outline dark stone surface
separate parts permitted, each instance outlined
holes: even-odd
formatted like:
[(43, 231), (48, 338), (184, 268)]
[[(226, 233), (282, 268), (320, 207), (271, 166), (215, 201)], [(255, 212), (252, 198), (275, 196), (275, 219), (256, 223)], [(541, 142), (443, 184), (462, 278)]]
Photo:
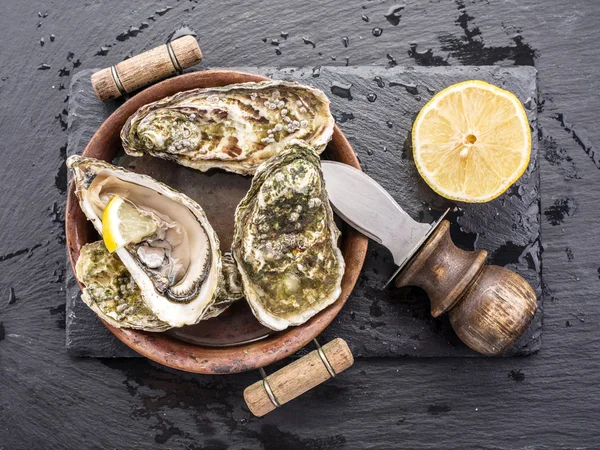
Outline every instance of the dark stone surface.
[[(490, 262), (508, 266), (524, 276), (535, 288), (541, 305), (541, 265), (539, 261), (539, 168), (537, 156), (536, 70), (531, 67), (445, 67), (435, 68), (335, 67), (321, 66), (317, 69), (239, 68), (244, 71), (265, 74), (273, 78), (294, 80), (319, 87), (330, 96), (332, 113), (355, 149), (365, 171), (379, 181), (413, 217), (429, 222), (448, 207), (455, 208), (455, 204), (438, 197), (420, 178), (412, 160), (410, 145), (406, 140), (418, 111), (436, 92), (452, 84), (469, 79), (481, 79), (501, 86), (516, 94), (527, 106), (533, 131), (531, 167), (506, 195), (486, 204), (462, 204), (451, 215), (457, 244), (466, 249), (485, 248), (490, 253)], [(390, 356), (482, 356), (470, 350), (455, 336), (447, 317), (432, 319), (427, 298), (421, 289), (381, 289), (396, 268), (387, 249), (372, 241), (367, 259), (357, 286), (344, 309), (320, 338), (325, 342), (338, 336), (346, 339), (355, 356), (375, 357)], [(67, 267), (67, 348), (73, 356), (111, 357), (136, 354), (104, 330), (104, 326), (79, 298), (79, 289)], [(105, 106), (97, 100), (90, 83), (91, 70), (83, 70), (73, 77), (70, 92), (68, 126), (68, 154), (81, 153), (91, 136), (117, 104)], [(542, 316), (541, 308), (526, 334), (507, 355), (526, 355), (539, 350)]]
[[(0, 269), (4, 300), (0, 305), (0, 447), (7, 450), (112, 448), (253, 449), (429, 448), (460, 449), (595, 449), (599, 447), (600, 388), (599, 287), (600, 163), (596, 152), (600, 98), (597, 94), (600, 8), (594, 1), (565, 3), (556, 0), (407, 2), (397, 27), (383, 17), (394, 3), (377, 1), (323, 2), (150, 2), (146, 0), (79, 2), (33, 0), (5, 5), (0, 16), (0, 134), (1, 138)], [(258, 379), (257, 372), (223, 377), (179, 373), (140, 359), (71, 358), (65, 349), (64, 232), (66, 128), (66, 89), (71, 73), (117, 62), (126, 56), (157, 45), (182, 24), (195, 29), (209, 66), (289, 66), (346, 65), (385, 65), (393, 58), (400, 65), (535, 65), (538, 70), (538, 115), (541, 180), (541, 215), (544, 343), (539, 353), (526, 358), (361, 358), (345, 373), (263, 419), (252, 418), (241, 398), (243, 388)], [(384, 29), (380, 37), (372, 36), (375, 26)], [(14, 288), (14, 301), (9, 305), (9, 286)], [(341, 37), (349, 36), (349, 46), (344, 48)], [(279, 39), (280, 46), (271, 46), (271, 38)], [(315, 43), (315, 48), (303, 42), (303, 37)]]

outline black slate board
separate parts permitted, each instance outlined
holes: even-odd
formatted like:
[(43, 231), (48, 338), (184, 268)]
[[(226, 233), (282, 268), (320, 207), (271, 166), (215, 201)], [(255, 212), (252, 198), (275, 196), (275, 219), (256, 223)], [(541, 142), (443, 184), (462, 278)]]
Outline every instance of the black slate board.
[[(332, 113), (359, 156), (363, 169), (381, 183), (413, 218), (430, 222), (451, 206), (452, 235), (457, 245), (465, 249), (484, 248), (490, 253), (489, 262), (509, 267), (524, 276), (535, 289), (541, 306), (529, 330), (507, 355), (528, 355), (540, 349), (542, 319), (541, 296), (539, 171), (537, 157), (536, 70), (530, 67), (443, 67), (445, 68), (322, 67), (310, 69), (235, 68), (276, 78), (297, 80), (320, 88), (330, 97)], [(526, 173), (507, 193), (492, 202), (482, 205), (454, 204), (439, 197), (420, 179), (412, 161), (408, 137), (413, 120), (420, 109), (434, 93), (447, 86), (468, 79), (480, 79), (511, 90), (525, 104), (532, 129), (532, 161)], [(367, 259), (356, 287), (346, 306), (320, 338), (324, 342), (335, 337), (342, 337), (347, 340), (355, 356), (370, 357), (399, 357), (480, 356), (463, 345), (454, 334), (446, 317), (434, 319), (429, 315), (427, 297), (419, 289), (380, 289), (395, 269), (388, 250), (371, 241)], [(67, 273), (67, 348), (73, 356), (106, 357), (138, 356), (110, 334), (81, 300), (73, 274)], [(94, 132), (118, 104), (103, 105), (95, 97), (89, 81), (92, 70), (85, 70), (73, 76), (69, 103), (68, 154), (81, 153)], [(335, 82), (345, 85), (351, 84), (350, 95), (330, 89)]]

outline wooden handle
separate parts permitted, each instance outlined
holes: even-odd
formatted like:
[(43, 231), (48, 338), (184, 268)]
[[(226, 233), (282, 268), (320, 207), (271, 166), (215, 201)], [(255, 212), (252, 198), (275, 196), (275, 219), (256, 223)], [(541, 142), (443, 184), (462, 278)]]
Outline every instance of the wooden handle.
[(116, 65), (94, 73), (91, 78), (93, 88), (98, 98), (104, 102), (111, 100), (132, 92), (181, 71), (198, 63), (202, 60), (202, 53), (194, 36), (184, 36), (164, 45), (159, 46), (121, 62)]
[(324, 361), (318, 349), (286, 366), (276, 372), (246, 388), (244, 392), (244, 398), (251, 412), (256, 416), (261, 417), (272, 411), (277, 407), (282, 405), (299, 396), (332, 377), (330, 368), (336, 375), (350, 367), (355, 362), (347, 343), (342, 339), (338, 338), (321, 347), (325, 357)]
[(488, 253), (483, 250), (468, 252), (457, 248), (452, 241), (449, 232), (449, 222), (444, 220), (412, 260), (399, 275), (396, 279), (396, 286), (400, 287), (412, 285), (421, 287), (427, 292), (431, 303), (431, 312), (434, 317), (449, 311), (450, 321), (459, 338), (473, 350), (488, 355), (497, 355), (507, 350), (527, 329), (537, 309), (536, 295), (531, 286), (518, 274), (499, 266), (484, 266)]

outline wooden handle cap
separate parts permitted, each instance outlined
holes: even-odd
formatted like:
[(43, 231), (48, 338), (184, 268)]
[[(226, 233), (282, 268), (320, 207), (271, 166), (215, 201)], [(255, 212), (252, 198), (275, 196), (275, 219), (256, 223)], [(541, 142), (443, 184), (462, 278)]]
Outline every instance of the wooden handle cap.
[(251, 412), (256, 416), (261, 417), (345, 370), (353, 364), (354, 358), (346, 342), (342, 339), (337, 338), (318, 349), (299, 359), (246, 388), (244, 392), (244, 398)]
[(497, 355), (506, 351), (527, 329), (537, 309), (537, 300), (534, 290), (521, 276), (503, 267), (495, 266), (485, 266), (487, 252), (483, 250), (470, 252), (461, 250), (454, 245), (449, 233), (449, 222), (444, 220), (396, 279), (396, 287), (413, 285), (423, 288), (430, 298), (432, 315), (436, 317), (449, 311), (450, 321), (459, 338), (472, 349), (485, 355)]
[(93, 74), (91, 78), (93, 88), (98, 98), (104, 102), (111, 100), (135, 91), (199, 63), (202, 59), (202, 53), (194, 36), (188, 35), (147, 51), (121, 62), (116, 65), (101, 70)]

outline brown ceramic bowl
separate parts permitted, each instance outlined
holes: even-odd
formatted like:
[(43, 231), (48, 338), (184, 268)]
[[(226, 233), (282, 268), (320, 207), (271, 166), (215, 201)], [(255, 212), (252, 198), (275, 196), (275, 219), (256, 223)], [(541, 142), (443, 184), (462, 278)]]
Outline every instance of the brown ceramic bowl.
[[(358, 232), (343, 226), (341, 246), (346, 263), (346, 270), (342, 282), (342, 294), (336, 302), (304, 324), (279, 332), (272, 332), (258, 323), (243, 300), (238, 302), (220, 316), (197, 325), (161, 333), (155, 333), (116, 328), (104, 322), (105, 326), (120, 340), (143, 356), (170, 367), (195, 373), (222, 374), (246, 371), (266, 366), (295, 353), (323, 331), (339, 312), (353, 289), (365, 259), (368, 240)], [(223, 250), (229, 248), (233, 225), (233, 211), (250, 184), (250, 178), (214, 171), (202, 173), (151, 157), (133, 158), (120, 159), (120, 164), (133, 170), (149, 174), (194, 198), (205, 210), (210, 221), (220, 238)], [(96, 132), (85, 149), (83, 155), (111, 162), (122, 153), (120, 131), (129, 116), (143, 105), (185, 90), (228, 85), (234, 83), (267, 80), (260, 75), (231, 71), (202, 71), (175, 77), (148, 88), (128, 100), (108, 118)], [(84, 244), (100, 239), (80, 209), (72, 182), (67, 197), (66, 234), (70, 261), (74, 269), (81, 248)], [(340, 129), (336, 126), (326, 152), (329, 158), (360, 168), (356, 155)]]

